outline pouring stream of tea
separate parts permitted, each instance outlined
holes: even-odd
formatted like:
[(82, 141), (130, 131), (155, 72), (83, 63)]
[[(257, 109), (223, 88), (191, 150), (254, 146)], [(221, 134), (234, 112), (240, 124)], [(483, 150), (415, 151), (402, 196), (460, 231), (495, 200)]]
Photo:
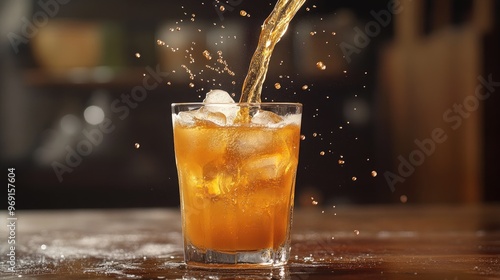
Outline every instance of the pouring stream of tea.
[[(271, 13), (263, 23), (258, 45), (252, 57), (247, 75), (244, 81), (242, 89), (242, 94), (240, 99), (240, 103), (257, 103), (261, 102), (261, 94), (262, 88), (267, 72), (270, 59), (275, 46), (279, 41), (286, 31), (290, 22), (299, 9), (307, 0), (279, 0)], [(248, 111), (244, 112), (240, 111), (240, 117), (247, 120), (248, 118)]]

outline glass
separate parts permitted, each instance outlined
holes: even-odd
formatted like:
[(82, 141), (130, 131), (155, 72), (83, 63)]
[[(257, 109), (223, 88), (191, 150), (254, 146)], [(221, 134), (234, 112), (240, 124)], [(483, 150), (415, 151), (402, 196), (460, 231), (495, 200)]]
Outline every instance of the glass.
[[(294, 198), (295, 181), (299, 151), (302, 105), (298, 103), (260, 103), (252, 104), (240, 103), (224, 104), (178, 103), (172, 105), (172, 113), (175, 154), (179, 181), (185, 262), (192, 266), (233, 268), (281, 266), (288, 261), (290, 252), (290, 235)], [(249, 118), (246, 122), (240, 122), (235, 120), (241, 107)]]

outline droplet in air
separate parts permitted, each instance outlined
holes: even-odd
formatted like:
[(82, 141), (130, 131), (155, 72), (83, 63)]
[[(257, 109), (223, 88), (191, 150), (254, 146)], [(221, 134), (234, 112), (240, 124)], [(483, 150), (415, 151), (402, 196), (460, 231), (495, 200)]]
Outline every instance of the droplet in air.
[(300, 136), (301, 140), (305, 140), (306, 138), (306, 136), (304, 135), (302, 135)]
[(312, 201), (313, 206), (314, 205), (318, 205), (318, 202), (316, 201)]
[(244, 10), (240, 10), (240, 16), (247, 16), (247, 12)]
[(312, 137), (317, 137), (319, 135), (316, 133), (311, 134), (314, 136)]
[(140, 148), (140, 144), (139, 143), (135, 143), (134, 146), (137, 150), (138, 149)]
[(39, 247), (43, 250), (46, 250), (47, 246), (44, 244), (43, 244)]
[(358, 178), (354, 176), (350, 179), (352, 179), (352, 181), (356, 181), (357, 179)]
[(141, 56), (141, 54), (139, 53), (135, 53), (135, 57), (138, 58), (142, 57)]
[(339, 165), (341, 165), (345, 164), (345, 161), (343, 159), (339, 159), (338, 162)]
[(274, 85), (276, 89), (280, 89), (281, 88), (281, 84), (279, 83), (275, 83), (275, 85)]
[(322, 150), (320, 153), (321, 156), (324, 156), (325, 154), (324, 150), (323, 152)]
[(203, 51), (203, 55), (207, 60), (211, 60), (212, 58), (210, 52), (208, 50), (204, 50), (206, 51)]
[(360, 233), (360, 231), (358, 230), (354, 230), (354, 233), (357, 235), (361, 234)]
[(307, 90), (308, 88), (308, 86), (307, 85), (303, 85), (302, 88), (302, 90)]
[(316, 63), (316, 67), (321, 70), (325, 70), (326, 69), (326, 65), (321, 61), (320, 61)]
[(402, 195), (400, 196), (400, 200), (402, 203), (406, 203), (408, 198), (407, 197), (406, 195)]
[(192, 88), (195, 86), (194, 83), (189, 83), (189, 87)]
[(377, 173), (374, 169), (372, 172), (371, 170), (371, 175), (372, 177), (376, 177), (377, 175)]

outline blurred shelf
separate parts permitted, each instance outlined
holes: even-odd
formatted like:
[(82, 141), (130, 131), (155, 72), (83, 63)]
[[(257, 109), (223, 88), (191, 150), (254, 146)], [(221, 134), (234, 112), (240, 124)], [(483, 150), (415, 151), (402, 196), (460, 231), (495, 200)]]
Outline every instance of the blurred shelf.
[(147, 72), (145, 67), (129, 68), (115, 69), (108, 67), (95, 67), (93, 68), (76, 68), (66, 71), (57, 73), (35, 68), (25, 70), (23, 75), (24, 77), (25, 84), (31, 87), (49, 88), (60, 87), (83, 88), (81, 89), (92, 88), (111, 88), (109, 89), (131, 88), (138, 85), (142, 85), (143, 83), (144, 76)]

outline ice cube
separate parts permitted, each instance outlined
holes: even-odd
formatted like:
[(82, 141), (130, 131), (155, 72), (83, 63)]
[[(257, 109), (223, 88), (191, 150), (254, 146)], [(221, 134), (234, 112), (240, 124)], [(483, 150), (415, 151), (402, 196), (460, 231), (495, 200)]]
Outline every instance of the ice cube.
[(197, 111), (183, 111), (176, 115), (174, 113), (173, 117), (178, 123), (185, 126), (189, 125), (193, 125), (195, 122), (195, 117), (197, 113)]
[(234, 181), (234, 177), (236, 173), (230, 166), (226, 163), (219, 159), (207, 163), (203, 168), (203, 176), (204, 188), (206, 193), (209, 197), (213, 197), (230, 192), (232, 186)]
[(235, 103), (235, 102), (232, 98), (228, 92), (222, 90), (217, 89), (213, 90), (212, 90), (207, 93), (205, 99), (202, 101), (205, 103)]
[[(221, 113), (225, 115), (225, 123), (232, 124), (239, 110), (239, 108), (235, 103), (231, 96), (226, 92), (222, 90), (212, 90), (206, 94), (206, 97), (203, 102), (208, 105), (204, 106), (205, 111), (216, 112)], [(226, 105), (213, 105), (211, 104), (228, 104)]]
[(227, 119), (225, 115), (221, 112), (213, 112), (203, 107), (198, 110), (189, 111), (181, 112), (177, 115), (172, 115), (178, 123), (185, 126), (190, 126), (195, 124), (212, 123), (219, 126), (223, 126), (226, 125)]
[(278, 115), (274, 113), (269, 111), (260, 110), (251, 118), (251, 123), (261, 125), (268, 125), (277, 124), (283, 121), (283, 118)]
[(257, 154), (262, 153), (266, 150), (273, 140), (272, 131), (260, 130), (253, 130), (248, 132), (243, 132), (235, 137), (230, 144), (229, 150), (231, 154), (239, 158), (243, 158), (251, 156)]
[(243, 168), (243, 172), (252, 175), (249, 177), (261, 180), (266, 180), (277, 179), (282, 176), (286, 168), (287, 161), (286, 163), (282, 154), (267, 154), (260, 156), (256, 157), (252, 157), (244, 163)]
[(227, 119), (225, 114), (221, 112), (213, 111), (208, 110), (206, 107), (202, 107), (201, 109), (197, 111), (196, 115), (194, 117), (195, 121), (199, 122), (203, 122), (207, 121), (215, 124), (219, 126), (223, 126), (226, 125)]

